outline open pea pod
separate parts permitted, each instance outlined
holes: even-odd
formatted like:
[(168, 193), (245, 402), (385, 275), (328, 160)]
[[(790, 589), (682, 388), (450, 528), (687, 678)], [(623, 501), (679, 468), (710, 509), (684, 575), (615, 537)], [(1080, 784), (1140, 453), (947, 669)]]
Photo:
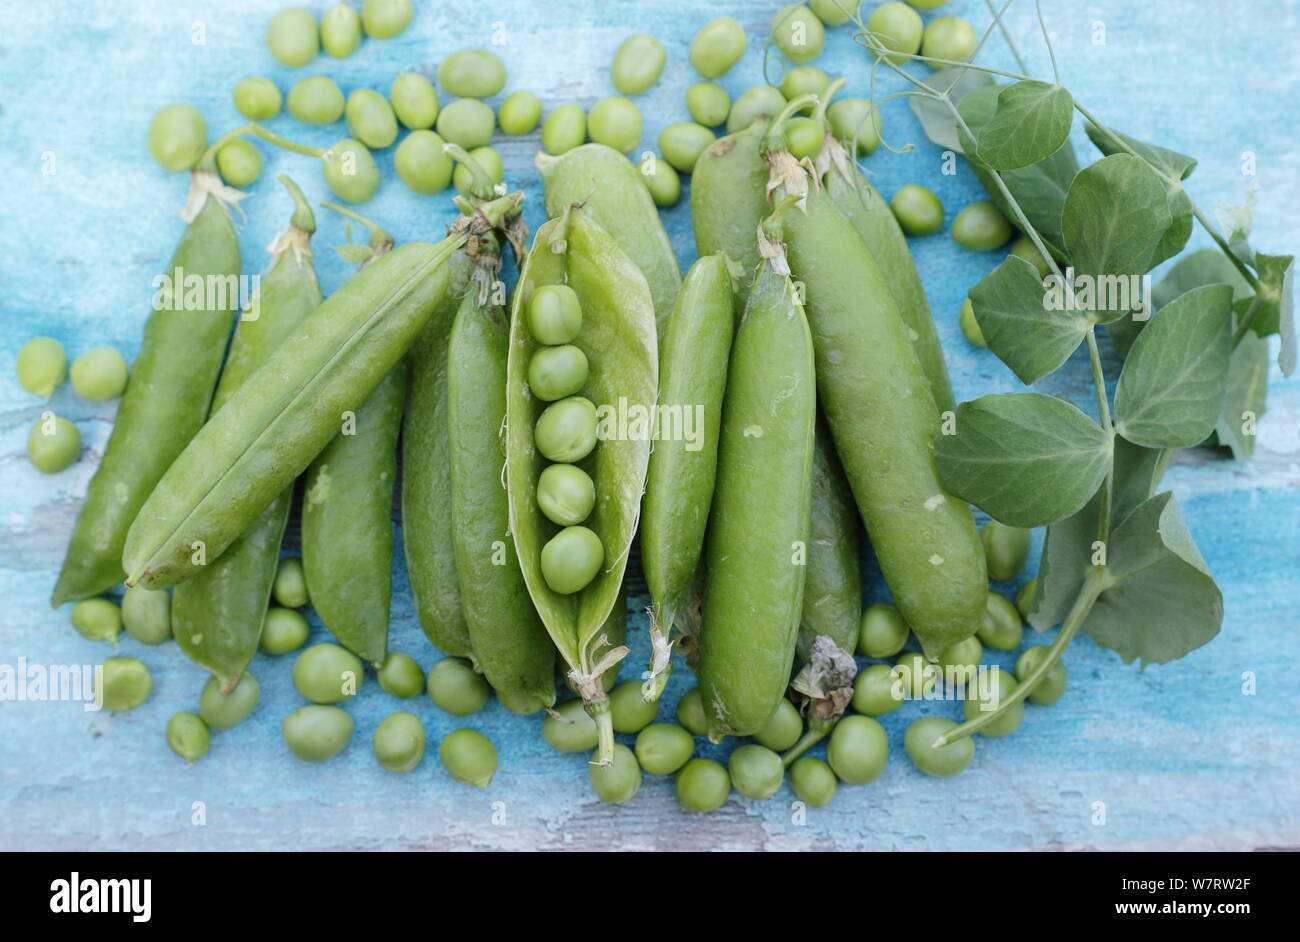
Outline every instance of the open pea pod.
[[(599, 676), (628, 653), (624, 647), (608, 648), (602, 628), (617, 601), (636, 527), (650, 451), (652, 424), (619, 423), (620, 413), (629, 418), (651, 411), (657, 395), (657, 348), (653, 302), (644, 276), (611, 235), (577, 207), (540, 227), (524, 264), (513, 300), (507, 374), (507, 472), (510, 524), (528, 591), (550, 635), (569, 668), (569, 676), (601, 730), (598, 763), (612, 761), (613, 736), (608, 703)], [(585, 524), (599, 537), (605, 549), (605, 565), (581, 591), (566, 596), (552, 591), (541, 574), (540, 551), (556, 530), (539, 509), (535, 495), (539, 475), (547, 463), (534, 444), (534, 426), (545, 404), (531, 394), (527, 381), (528, 364), (539, 345), (525, 326), (526, 305), (538, 287), (565, 283), (576, 292), (583, 311), (582, 330), (574, 342), (589, 359), (590, 373), (581, 393), (597, 406), (599, 442), (581, 465), (595, 481), (596, 504)]]

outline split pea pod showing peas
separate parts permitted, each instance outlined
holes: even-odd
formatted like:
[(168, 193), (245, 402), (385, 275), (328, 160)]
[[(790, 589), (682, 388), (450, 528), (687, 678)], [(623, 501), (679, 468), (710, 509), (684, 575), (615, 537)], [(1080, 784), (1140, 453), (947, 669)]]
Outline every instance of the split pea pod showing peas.
[[(847, 217), (836, 206), (827, 192), (799, 173), (790, 155), (777, 151), (769, 153), (779, 210), (765, 225), (782, 231), (791, 268), (807, 290), (806, 308), (816, 350), (818, 393), (840, 458), (894, 599), (929, 656), (936, 657), (949, 645), (968, 637), (979, 624), (987, 588), (983, 553), (970, 507), (943, 491), (935, 466), (932, 441), (939, 428), (938, 409), (903, 318), (899, 313), (879, 265)], [(804, 194), (803, 209), (789, 201)]]
[(723, 406), (715, 492), (710, 516), (698, 676), (710, 738), (716, 742), (726, 735), (750, 735), (761, 729), (780, 702), (787, 686), (798, 634), (806, 571), (798, 557), (808, 543), (816, 393), (812, 337), (790, 280), (763, 261), (733, 345)]
[[(500, 435), (506, 410), (505, 396), (510, 329), (502, 305), (480, 295), (480, 285), (472, 282), (456, 313), (447, 354), (447, 406), (450, 443), (451, 531), (462, 606), (472, 646), (482, 672), (508, 710), (526, 715), (555, 703), (554, 647), (531, 602), (510, 533), (508, 495), (502, 484), (505, 459)], [(494, 284), (484, 284), (484, 290), (497, 290)]]
[(759, 222), (768, 211), (766, 192), (768, 172), (761, 156), (761, 145), (768, 123), (764, 119), (739, 132), (723, 137), (705, 149), (694, 166), (691, 193), (691, 210), (697, 251), (701, 257), (721, 252), (731, 260), (739, 309), (744, 307), (758, 263), (756, 234)]
[[(212, 559), (174, 592), (172, 607), (173, 632), (180, 647), (192, 661), (212, 673), (223, 693), (232, 690), (256, 653), (278, 565), (281, 542), (289, 514), (292, 486), (275, 496), (219, 558)], [(308, 315), (321, 303), (322, 295), (311, 260), (311, 239), (316, 223), (311, 208), (291, 179), (280, 177), (295, 202), (290, 225), (271, 246), (273, 260), (269, 272), (261, 278), (254, 304), (240, 321), (212, 404), (214, 417)]]
[[(613, 731), (600, 677), (626, 653), (626, 648), (608, 648), (606, 623), (620, 599), (623, 577), (636, 525), (650, 449), (649, 408), (654, 405), (658, 383), (654, 309), (646, 279), (612, 236), (580, 208), (573, 207), (538, 230), (524, 265), (513, 301), (507, 380), (507, 477), (509, 488), (510, 526), (529, 593), (576, 686), (600, 730), (599, 762), (612, 761)], [(583, 394), (609, 411), (607, 435), (579, 465), (594, 481), (597, 502), (585, 524), (603, 545), (604, 561), (593, 580), (579, 592), (565, 595), (552, 591), (542, 573), (541, 552), (556, 530), (539, 508), (536, 496), (538, 478), (546, 464), (534, 441), (534, 427), (544, 405), (531, 394), (527, 381), (528, 364), (540, 346), (528, 330), (524, 313), (534, 294), (543, 286), (564, 284), (576, 294), (583, 313), (580, 332), (573, 342), (588, 358), (590, 368)], [(614, 413), (627, 407), (625, 428)]]
[(643, 274), (652, 295), (658, 336), (662, 337), (681, 283), (681, 277), (675, 255), (649, 192), (638, 176), (638, 169), (620, 153), (601, 144), (589, 144), (572, 149), (557, 157), (538, 153), (535, 164), (543, 179), (547, 215), (552, 218), (562, 215), (570, 205), (581, 204), (586, 217), (607, 231)]
[[(448, 258), (467, 241), (471, 230), (486, 230), (490, 225), (481, 213), (455, 228), (440, 244), (413, 243), (390, 252), (363, 269), (299, 326), (254, 376), (195, 437), (162, 479), (143, 507), (128, 537), (123, 557), (131, 582), (155, 588), (175, 584), (193, 575), (205, 559), (215, 559), (332, 439), (343, 412), (355, 411), (410, 346), (446, 291)], [(498, 218), (518, 209), (518, 195), (498, 199), (483, 210)]]
[[(650, 456), (640, 527), (642, 565), (652, 602), (652, 672), (659, 676), (669, 665), (667, 644), (679, 606), (694, 577), (703, 552), (706, 524), (716, 476), (718, 440), (734, 321), (732, 292), (727, 257), (717, 254), (700, 258), (688, 272), (669, 321), (660, 357), (659, 409), (661, 417), (672, 420), (681, 434), (661, 436)], [(651, 692), (657, 695), (663, 683)]]
[(169, 280), (180, 269), (186, 277), (200, 276), (221, 288), (211, 294), (217, 306), (200, 310), (170, 309), (170, 305), (156, 306), (145, 325), (143, 340), (101, 462), (88, 487), (52, 598), (53, 606), (99, 594), (123, 579), (122, 551), (131, 523), (154, 486), (204, 422), (217, 380), (238, 299), (235, 288), (240, 270), (239, 250), (228, 212), (218, 195), (221, 184), (213, 164), (206, 161), (192, 176), (192, 189), (198, 201), (166, 271)]

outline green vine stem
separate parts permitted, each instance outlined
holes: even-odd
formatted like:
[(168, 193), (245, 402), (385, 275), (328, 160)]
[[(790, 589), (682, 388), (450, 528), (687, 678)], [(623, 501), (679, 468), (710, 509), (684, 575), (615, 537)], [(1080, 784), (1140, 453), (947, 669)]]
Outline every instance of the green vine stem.
[(773, 150), (783, 149), (785, 145), (783, 138), (785, 122), (798, 111), (805, 107), (812, 106), (816, 107), (820, 103), (817, 95), (809, 93), (794, 98), (787, 102), (783, 109), (773, 118), (764, 136), (761, 149), (765, 152)]
[(782, 765), (788, 768), (792, 763), (827, 736), (841, 717), (836, 716), (828, 720), (823, 720), (812, 717), (811, 710), (808, 719), (808, 727), (797, 743), (781, 755)]
[(389, 251), (394, 247), (395, 241), (391, 235), (378, 224), (357, 212), (334, 202), (328, 201), (322, 201), (320, 205), (359, 223), (365, 227), (369, 234), (369, 246), (375, 258)]
[(472, 157), (463, 147), (448, 142), (443, 148), (444, 153), (463, 165), (469, 170), (473, 180), (473, 196), (480, 199), (491, 199), (495, 194), (495, 183), (479, 162)]

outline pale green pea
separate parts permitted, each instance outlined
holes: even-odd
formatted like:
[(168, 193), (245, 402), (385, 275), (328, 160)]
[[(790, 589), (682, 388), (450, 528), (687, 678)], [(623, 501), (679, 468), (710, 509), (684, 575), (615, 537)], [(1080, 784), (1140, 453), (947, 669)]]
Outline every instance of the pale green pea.
[(899, 689), (910, 699), (923, 699), (933, 688), (939, 679), (939, 669), (933, 664), (927, 661), (921, 653), (907, 652), (896, 660), (892, 674), (899, 685)]
[(410, 712), (400, 711), (386, 717), (375, 730), (372, 740), (373, 752), (380, 766), (387, 771), (395, 773), (406, 773), (412, 771), (420, 762), (424, 755), (426, 744), (425, 730), (419, 718)]
[(172, 636), (170, 618), (170, 596), (166, 590), (156, 591), (138, 585), (125, 590), (121, 606), (121, 619), (126, 632), (139, 642), (154, 645), (163, 643)]
[(714, 19), (701, 28), (690, 44), (688, 54), (691, 64), (704, 78), (714, 79), (723, 75), (742, 57), (747, 46), (747, 39), (743, 26), (731, 16), (722, 16)]
[(691, 734), (678, 725), (667, 723), (654, 723), (641, 730), (636, 739), (634, 751), (640, 766), (646, 773), (660, 775), (671, 774), (681, 768), (690, 758), (694, 748), (694, 742)]
[(79, 456), (82, 442), (80, 432), (74, 424), (47, 411), (33, 425), (27, 440), (27, 451), (29, 459), (36, 468), (45, 473), (56, 473), (65, 469), (75, 462)]
[(107, 598), (90, 598), (76, 603), (70, 611), (70, 621), (74, 628), (85, 638), (92, 641), (106, 640), (115, 643), (122, 626), (121, 614), (117, 605)]
[(36, 337), (26, 342), (19, 352), (17, 360), (17, 375), (20, 383), (25, 390), (41, 397), (48, 399), (65, 378), (67, 366), (65, 350), (58, 341), (49, 337)]
[(678, 704), (675, 715), (679, 724), (695, 736), (702, 736), (707, 734), (708, 723), (703, 709), (702, 696), (698, 687), (695, 687), (685, 693)]
[(342, 708), (331, 706), (308, 705), (299, 708), (286, 716), (281, 726), (282, 737), (293, 754), (304, 761), (323, 762), (342, 752), (350, 742), (355, 728), (352, 718)]
[(902, 704), (902, 698), (895, 695), (895, 678), (890, 665), (876, 664), (869, 666), (858, 673), (854, 680), (852, 706), (856, 712), (869, 716), (880, 716), (893, 712)]
[(390, 87), (389, 95), (394, 113), (404, 126), (412, 130), (427, 129), (433, 127), (439, 112), (439, 101), (436, 89), (423, 74), (409, 72), (398, 74)]
[(548, 712), (542, 721), (541, 734), (545, 742), (557, 751), (565, 753), (588, 752), (597, 745), (599, 734), (595, 722), (587, 713), (581, 700), (569, 700), (557, 705), (552, 713)]
[(1031, 542), (1031, 535), (1028, 529), (1006, 525), (991, 519), (982, 528), (981, 537), (989, 578), (994, 581), (1009, 581), (1016, 578), (1027, 561)]
[(887, 735), (878, 721), (868, 716), (854, 715), (841, 718), (832, 731), (827, 749), (827, 761), (840, 779), (849, 784), (866, 784), (878, 778), (887, 765), (889, 752)]
[(953, 222), (951, 232), (953, 240), (961, 247), (971, 251), (989, 251), (1004, 245), (1013, 235), (1012, 226), (991, 200), (982, 200), (971, 204), (960, 211)]
[[(1039, 681), (1027, 698), (1032, 703), (1044, 706), (1049, 706), (1057, 702), (1066, 691), (1067, 675), (1065, 664), (1058, 658)], [(1028, 678), (1049, 651), (1047, 647), (1035, 646), (1026, 649), (1018, 657), (1015, 666), (1015, 673), (1020, 678)]]
[(483, 675), (475, 671), (467, 660), (449, 657), (436, 662), (428, 674), (427, 688), (431, 701), (443, 711), (456, 716), (466, 716), (477, 712), (483, 708), (489, 697), (489, 687)]
[(820, 152), (825, 143), (825, 134), (821, 121), (808, 117), (791, 117), (786, 120), (784, 127), (787, 148), (792, 156), (799, 160), (815, 158)]
[(289, 608), (271, 607), (265, 617), (259, 645), (264, 652), (271, 655), (282, 655), (298, 649), (305, 643), (309, 635), (309, 626), (306, 619), (299, 613)]
[(293, 666), (292, 678), (295, 689), (306, 699), (318, 704), (333, 704), (355, 697), (364, 679), (364, 668), (360, 659), (342, 647), (331, 643), (320, 643), (306, 649), (298, 655)]
[(191, 712), (178, 712), (169, 719), (166, 728), (166, 740), (170, 748), (180, 756), (190, 762), (197, 760), (207, 753), (210, 747), (211, 736), (208, 728), (198, 716)]
[(595, 577), (604, 561), (604, 548), (598, 536), (588, 528), (581, 526), (570, 526), (561, 530), (543, 546), (540, 557), (540, 569), (549, 589), (560, 594), (573, 594), (586, 587)]
[[(996, 709), (1013, 693), (1019, 684), (1013, 675), (999, 667), (994, 667), (985, 673), (981, 683), (968, 686), (966, 699), (963, 704), (963, 716), (966, 721), (976, 720), (985, 713)], [(1024, 701), (1017, 701), (995, 720), (978, 730), (980, 734), (993, 738), (1005, 736), (1015, 732), (1021, 724), (1024, 712)]]
[(270, 79), (258, 76), (245, 78), (236, 85), (233, 91), (233, 100), (237, 111), (242, 115), (253, 120), (262, 121), (270, 119), (280, 112), (283, 98), (279, 89)]
[(779, 755), (771, 749), (755, 744), (745, 744), (733, 750), (728, 761), (728, 772), (733, 786), (742, 796), (755, 800), (764, 800), (772, 796), (779, 789), (784, 777), (784, 769)]
[(646, 92), (657, 82), (663, 71), (667, 57), (665, 48), (659, 40), (647, 33), (638, 33), (628, 37), (620, 44), (615, 53), (611, 67), (611, 79), (615, 88), (624, 95), (637, 95)]
[(594, 793), (605, 803), (621, 803), (634, 797), (642, 784), (642, 774), (634, 752), (622, 743), (615, 743), (613, 751), (612, 763), (608, 766), (601, 766), (592, 761), (588, 763), (588, 775)]
[(330, 56), (337, 58), (346, 58), (356, 51), (362, 41), (362, 31), (361, 18), (356, 11), (345, 3), (340, 2), (322, 15), (319, 28), (321, 45)]
[(988, 346), (980, 328), (973, 309), (973, 303), (968, 297), (962, 304), (959, 314), (959, 326), (967, 341), (974, 346), (983, 348)]
[(761, 729), (753, 737), (757, 743), (777, 752), (781, 752), (794, 746), (803, 733), (803, 721), (797, 708), (786, 698), (782, 698), (776, 709)]
[(609, 693), (610, 709), (613, 727), (616, 733), (633, 734), (638, 733), (656, 718), (659, 707), (658, 701), (647, 702), (643, 699), (641, 690), (642, 684), (640, 680), (629, 680), (618, 685)]
[(776, 87), (769, 85), (756, 85), (743, 92), (735, 101), (728, 116), (726, 128), (729, 135), (745, 129), (761, 116), (773, 119), (784, 107), (787, 101)]
[(306, 65), (316, 56), (319, 48), (319, 32), (317, 23), (310, 11), (300, 7), (291, 7), (277, 12), (268, 25), (265, 38), (267, 46), (273, 57), (284, 66), (294, 68)]
[(537, 489), (537, 501), (540, 508), (549, 520), (560, 526), (570, 526), (583, 523), (590, 514), (595, 504), (595, 488), (591, 477), (582, 469), (570, 464), (550, 464), (539, 475)]
[(346, 137), (333, 145), (326, 154), (322, 162), (323, 175), (332, 192), (348, 202), (363, 203), (372, 198), (379, 188), (381, 180), (378, 168), (368, 148), (360, 142)]
[(872, 658), (885, 658), (894, 656), (903, 649), (911, 630), (894, 604), (886, 602), (878, 602), (870, 605), (864, 610), (861, 618), (858, 643), (858, 652), (864, 656)]
[(580, 348), (567, 344), (540, 348), (533, 355), (528, 366), (528, 381), (530, 390), (535, 397), (546, 402), (555, 401), (577, 393), (582, 389), (589, 375), (589, 361)]
[(206, 125), (202, 115), (196, 108), (186, 104), (171, 104), (158, 109), (151, 118), (148, 133), (148, 146), (151, 156), (165, 171), (174, 172), (192, 169), (206, 150)]
[(455, 167), (451, 157), (444, 152), (445, 143), (441, 136), (430, 130), (421, 129), (409, 133), (395, 151), (394, 165), (399, 178), (413, 192), (426, 195), (440, 192), (451, 183)]
[(667, 162), (676, 170), (682, 173), (691, 173), (701, 155), (716, 139), (712, 131), (700, 124), (689, 122), (679, 122), (665, 127), (658, 136), (657, 143)]
[(498, 759), (495, 747), (489, 739), (477, 731), (463, 728), (452, 731), (444, 738), (439, 749), (440, 762), (455, 781), (483, 788), (488, 786), (498, 767)]
[(655, 204), (664, 208), (674, 206), (681, 198), (681, 182), (677, 172), (670, 164), (654, 155), (648, 155), (638, 166), (642, 181), (648, 189)]
[(688, 111), (694, 120), (703, 126), (711, 128), (723, 124), (726, 120), (731, 108), (730, 96), (722, 86), (710, 81), (701, 81), (690, 86), (686, 93), (686, 103)]
[(319, 125), (331, 124), (343, 116), (345, 109), (345, 99), (342, 92), (333, 79), (322, 75), (306, 77), (295, 84), (290, 88), (287, 100), (287, 109), (294, 118), (306, 124)]
[(904, 739), (905, 750), (918, 769), (926, 774), (938, 777), (948, 777), (958, 774), (968, 766), (974, 757), (975, 747), (972, 739), (967, 737), (937, 748), (933, 744), (938, 737), (952, 730), (957, 724), (950, 720), (939, 717), (920, 717), (907, 728)]
[(450, 103), (439, 112), (436, 124), (438, 133), (447, 141), (469, 150), (489, 144), (495, 127), (495, 116), (491, 108), (481, 101), (471, 98), (461, 98)]
[(910, 5), (918, 9), (931, 10), (939, 8), (945, 4), (948, 0), (906, 0)]
[(826, 26), (835, 27), (846, 24), (859, 5), (860, 0), (807, 0), (810, 8)]
[(299, 608), (305, 606), (309, 600), (302, 560), (298, 557), (282, 557), (279, 562), (273, 584), (273, 598), (278, 605), (288, 608)]
[[(469, 150), (469, 155), (486, 173), (494, 183), (501, 183), (504, 179), (504, 166), (500, 154), (491, 146), (481, 146)], [(470, 195), (474, 190), (474, 175), (464, 164), (457, 164), (454, 171), (453, 183), (457, 191), (464, 195)]]
[(872, 107), (869, 101), (859, 98), (845, 98), (834, 102), (827, 110), (827, 118), (834, 136), (848, 148), (856, 138), (858, 156), (870, 155), (880, 146), (881, 120), (878, 111)]
[(950, 645), (941, 652), (938, 659), (938, 665), (942, 669), (945, 680), (950, 680), (955, 684), (961, 684), (969, 689), (973, 684), (977, 675), (977, 669), (983, 659), (983, 648), (978, 638), (970, 637)]
[(255, 709), (260, 699), (260, 685), (251, 673), (243, 673), (233, 691), (228, 694), (222, 694), (216, 677), (209, 676), (200, 693), (198, 713), (209, 728), (221, 731), (232, 728), (244, 721)]
[[(978, 35), (970, 23), (963, 19), (955, 17), (939, 17), (929, 23), (924, 29), (921, 53), (925, 57), (953, 62), (968, 62), (974, 53), (979, 41)], [(936, 63), (931, 66), (937, 68), (947, 67), (941, 63)]]
[(580, 105), (569, 103), (554, 109), (546, 118), (542, 125), (541, 138), (543, 148), (547, 153), (558, 156), (582, 144), (586, 137), (586, 116)]
[(1028, 622), (1032, 611), (1032, 607), (1037, 581), (1036, 576), (1022, 585), (1017, 591), (1014, 603), (1024, 620)]
[(353, 91), (348, 97), (345, 112), (349, 133), (371, 149), (383, 149), (395, 142), (398, 131), (396, 117), (390, 104), (382, 95), (372, 89), (360, 88)]
[(381, 688), (390, 695), (402, 699), (408, 699), (418, 696), (424, 692), (425, 680), (424, 672), (414, 658), (401, 652), (390, 651), (377, 672), (378, 681)]
[[(790, 69), (783, 75), (779, 87), (780, 91), (787, 101), (806, 94), (823, 96), (831, 80), (827, 73), (815, 66), (801, 65)], [(801, 111), (810, 112), (814, 106), (808, 105)]]
[[(260, 177), (263, 167), (262, 157), (255, 146), (243, 138), (235, 138), (221, 147), (216, 156), (217, 166), (223, 180), (232, 187), (248, 187)], [(76, 365), (74, 361), (73, 370), (74, 385)]]
[(679, 802), (686, 810), (696, 812), (710, 812), (722, 806), (729, 796), (731, 782), (727, 768), (714, 760), (696, 757), (690, 760), (675, 774), (674, 789)]
[(866, 21), (867, 30), (875, 34), (885, 48), (899, 55), (885, 55), (890, 60), (898, 64), (906, 61), (906, 56), (916, 54), (921, 46), (924, 29), (923, 21), (917, 12), (900, 2), (895, 1), (881, 4)]
[(918, 184), (908, 184), (896, 191), (890, 202), (890, 206), (904, 232), (910, 236), (925, 236), (937, 232), (943, 227), (944, 209), (938, 197), (930, 189)]
[(438, 83), (451, 94), (464, 98), (486, 98), (496, 95), (504, 88), (506, 80), (506, 68), (499, 55), (487, 49), (478, 48), (461, 50), (448, 56), (440, 63), (437, 73)]
[(775, 44), (788, 58), (797, 63), (805, 63), (815, 58), (822, 52), (825, 36), (823, 22), (802, 4), (789, 4), (778, 11), (772, 22), (771, 35)]
[(986, 607), (977, 633), (980, 640), (989, 647), (1006, 651), (1013, 650), (1020, 645), (1023, 634), (1023, 626), (1019, 612), (1011, 602), (998, 593), (989, 591), (986, 601)]
[(367, 35), (377, 39), (386, 39), (399, 35), (407, 26), (412, 18), (413, 10), (411, 0), (365, 0), (362, 15), (362, 21)]
[(536, 129), (541, 117), (541, 103), (537, 96), (529, 91), (521, 90), (513, 93), (504, 100), (498, 111), (498, 122), (503, 133), (514, 136), (525, 135)]
[(834, 797), (838, 788), (838, 779), (829, 765), (821, 759), (809, 756), (802, 756), (790, 766), (789, 775), (791, 786), (798, 798), (810, 807), (816, 808), (826, 806)]
[(102, 666), (102, 680), (99, 688), (104, 708), (114, 712), (125, 712), (138, 708), (148, 697), (152, 688), (152, 677), (146, 665), (135, 658), (116, 657), (107, 659)]
[(592, 141), (603, 144), (625, 154), (634, 150), (642, 138), (642, 117), (636, 105), (627, 98), (613, 96), (598, 101), (592, 108), (587, 118), (588, 133)]

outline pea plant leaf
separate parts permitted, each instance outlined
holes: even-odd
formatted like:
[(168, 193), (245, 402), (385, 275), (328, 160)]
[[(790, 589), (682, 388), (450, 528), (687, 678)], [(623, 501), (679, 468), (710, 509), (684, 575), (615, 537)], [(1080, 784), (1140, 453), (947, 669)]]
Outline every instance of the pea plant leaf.
[(1035, 393), (988, 395), (957, 406), (954, 433), (937, 435), (934, 448), (942, 482), (950, 491), (1008, 525), (1026, 527), (1045, 525), (1077, 512), (1096, 491), (1111, 462), (1111, 438), (1091, 419), (1064, 399)]
[(1268, 369), (1268, 341), (1251, 331), (1247, 331), (1231, 354), (1224, 393), (1215, 425), (1215, 430), (1219, 443), (1230, 449), (1236, 462), (1244, 464), (1251, 457), (1255, 443), (1255, 430), (1259, 419), (1266, 412)]
[(1069, 357), (1082, 341), (1090, 327), (1090, 320), (1081, 312), (1048, 306), (1043, 283), (1035, 266), (1016, 256), (1009, 256), (969, 292), (977, 322), (989, 347), (1027, 386), (1054, 371)]
[(1284, 376), (1289, 376), (1294, 372), (1297, 361), (1297, 342), (1294, 311), (1294, 256), (1275, 256), (1258, 253), (1255, 258), (1260, 284), (1260, 296), (1265, 299), (1265, 307), (1255, 317), (1256, 331), (1266, 333), (1279, 333), (1282, 339), (1277, 362)]
[(1163, 492), (1140, 504), (1113, 532), (1107, 549), (1107, 569), (1113, 583), (1103, 591), (1080, 629), (1095, 642), (1117, 652), (1125, 663), (1165, 663), (1182, 657), (1212, 640), (1218, 634), (1223, 618), (1223, 597), (1182, 519), (1171, 492)]
[(1156, 145), (1151, 145), (1113, 130), (1101, 128), (1091, 122), (1085, 124), (1085, 133), (1105, 157), (1113, 154), (1131, 152), (1164, 174), (1180, 181), (1188, 178), (1198, 165), (1195, 159)]
[(1187, 447), (1203, 441), (1214, 428), (1224, 391), (1232, 345), (1230, 329), (1232, 288), (1215, 284), (1192, 289), (1158, 312), (1134, 343), (1121, 373), (1115, 395), (1116, 430), (1127, 440), (1151, 447)]
[(994, 114), (980, 129), (977, 135), (977, 154), (981, 162), (992, 169), (1002, 171), (1023, 168), (1044, 159), (1060, 148), (1069, 135), (1073, 116), (1073, 99), (1064, 87), (1026, 79), (1000, 89)]
[[(909, 106), (920, 122), (924, 133), (934, 143), (942, 148), (965, 154), (965, 150), (958, 137), (956, 121), (950, 109), (944, 102), (921, 95), (913, 95), (908, 98)], [(993, 77), (988, 73), (962, 67), (944, 68), (921, 79), (922, 83), (937, 92), (946, 92), (953, 103), (959, 102), (970, 92), (993, 85)]]

